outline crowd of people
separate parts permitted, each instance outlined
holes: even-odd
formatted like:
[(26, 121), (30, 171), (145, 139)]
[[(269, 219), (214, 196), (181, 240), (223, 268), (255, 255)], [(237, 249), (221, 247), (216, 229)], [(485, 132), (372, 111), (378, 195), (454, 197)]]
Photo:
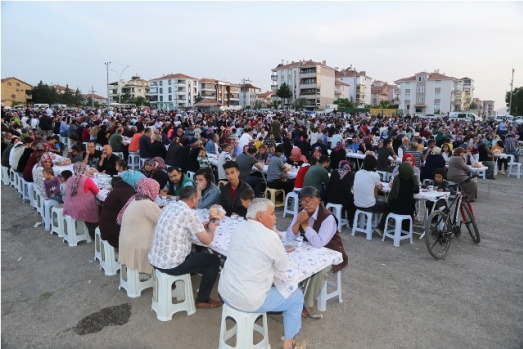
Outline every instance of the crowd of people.
[[(245, 229), (235, 231), (231, 239), (230, 251), (222, 271), (218, 289), (223, 300), (231, 306), (244, 311), (284, 311), (285, 349), (295, 346), (294, 338), (300, 330), (303, 304), (311, 310), (329, 273), (343, 269), (348, 263), (335, 216), (324, 206), (328, 203), (341, 204), (351, 227), (356, 208), (383, 214), (375, 232), (382, 236), (387, 212), (413, 216), (415, 212), (415, 195), (424, 181), (436, 186), (436, 190), (445, 190), (446, 181), (461, 182), (469, 176), (471, 168), (487, 166), (487, 179), (494, 179), (496, 162), (501, 175), (507, 168), (507, 158), (495, 157), (496, 153), (510, 154), (519, 163), (519, 137), (523, 132), (523, 125), (499, 123), (489, 120), (472, 122), (393, 117), (387, 118), (360, 113), (354, 114), (308, 115), (296, 112), (278, 112), (272, 117), (255, 111), (173, 112), (136, 108), (119, 111), (100, 108), (70, 112), (50, 109), (38, 110), (2, 110), (2, 166), (14, 169), (25, 181), (30, 182), (48, 199), (64, 204), (64, 214), (85, 222), (93, 239), (96, 226), (100, 228), (101, 237), (116, 249), (120, 263), (149, 275), (156, 269), (167, 274), (178, 275), (193, 272), (203, 274), (196, 301), (198, 308), (217, 308), (223, 303), (209, 297), (219, 273), (220, 259), (215, 255), (195, 251), (191, 244), (192, 233), (204, 244), (212, 242), (217, 221), (201, 222), (194, 209), (207, 209), (220, 204), (228, 216), (236, 215), (246, 218)], [(343, 262), (315, 274), (305, 295), (298, 291), (285, 300), (272, 285), (274, 272), (288, 267), (288, 260), (274, 230), (276, 219), (274, 203), (263, 198), (266, 187), (298, 192), (301, 208), (287, 228), (287, 237), (292, 239), (299, 235), (315, 247), (328, 247), (343, 254)], [(96, 197), (100, 190), (91, 178), (96, 172), (113, 176), (111, 190), (102, 205)], [(384, 182), (377, 171), (390, 174), (390, 193), (386, 201), (378, 198)], [(477, 182), (471, 181), (462, 186), (470, 201), (478, 199)], [(140, 170), (128, 170), (128, 154), (137, 154), (144, 163)], [(52, 166), (70, 164), (74, 170), (55, 174)], [(171, 203), (160, 210), (157, 198), (170, 199)], [(347, 155), (351, 153), (366, 155), (362, 160)], [(296, 176), (291, 180), (287, 174), (294, 169)], [(59, 137), (68, 137), (68, 147)], [(115, 153), (123, 154), (122, 160)]]

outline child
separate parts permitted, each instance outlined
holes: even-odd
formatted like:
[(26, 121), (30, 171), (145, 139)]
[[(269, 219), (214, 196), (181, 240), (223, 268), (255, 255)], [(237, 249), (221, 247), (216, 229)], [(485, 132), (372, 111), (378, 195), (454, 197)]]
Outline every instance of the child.
[(199, 166), (200, 169), (205, 168), (211, 168), (211, 166), (206, 154), (205, 148), (201, 147), (200, 146), (199, 153), (197, 159)]
[[(448, 190), (448, 185), (449, 185), (448, 181), (444, 179), (445, 175), (445, 172), (443, 168), (438, 168), (433, 171), (433, 180), (425, 180), (424, 187), (428, 188), (429, 186), (433, 186), (435, 191), (444, 191)], [(430, 201), (426, 201), (426, 205), (428, 212), (432, 212), (434, 206), (434, 202)], [(443, 207), (445, 204), (443, 199), (439, 199), (436, 203), (436, 207)]]
[(255, 194), (253, 190), (249, 188), (242, 191), (239, 195), (240, 202), (245, 209), (248, 209), (252, 201), (255, 197)]
[(127, 162), (124, 160), (120, 160), (122, 159), (118, 160), (117, 159), (116, 165), (117, 166), (115, 166), (118, 173), (117, 175), (120, 176), (122, 176), (123, 172), (125, 172), (127, 169)]
[(52, 168), (48, 167), (42, 170), (44, 178), (45, 195), (47, 200), (53, 200), (58, 202), (59, 204), (63, 202), (61, 194), (61, 183), (59, 178), (55, 176)]
[(65, 170), (60, 173), (61, 184), (61, 190), (60, 190), (62, 198), (66, 197), (65, 196), (66, 183), (69, 178), (72, 177), (72, 172), (69, 170)]

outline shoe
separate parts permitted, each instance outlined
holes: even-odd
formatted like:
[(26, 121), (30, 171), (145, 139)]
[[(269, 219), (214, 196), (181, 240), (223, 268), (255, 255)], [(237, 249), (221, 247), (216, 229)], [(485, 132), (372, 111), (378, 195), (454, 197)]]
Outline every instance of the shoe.
[(502, 170), (498, 172), (502, 175), (505, 175), (505, 171)]
[(294, 341), (293, 344), (293, 349), (306, 349), (306, 342), (304, 341)]
[(196, 308), (205, 309), (213, 309), (222, 306), (223, 302), (215, 300), (214, 300), (211, 298), (210, 297), (208, 302), (195, 301), (195, 306)]
[[(306, 310), (304, 308), (302, 311), (301, 317), (302, 315), (302, 318), (308, 318), (308, 314)], [(312, 313), (314, 312), (314, 307), (309, 307), (309, 312)]]
[(373, 232), (373, 233), (377, 233), (375, 234), (379, 235), (380, 238), (383, 237), (383, 233), (381, 229), (377, 228), (375, 228)]

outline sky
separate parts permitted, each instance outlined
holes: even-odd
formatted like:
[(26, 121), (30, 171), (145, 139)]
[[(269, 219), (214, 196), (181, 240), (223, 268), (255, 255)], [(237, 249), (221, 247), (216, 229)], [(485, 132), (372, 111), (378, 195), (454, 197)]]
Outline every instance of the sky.
[(197, 78), (209, 78), (239, 83), (245, 78), (264, 91), (270, 90), (272, 69), (282, 62), (305, 60), (326, 61), (328, 66), (344, 69), (351, 65), (374, 79), (390, 83), (423, 71), (433, 72), (437, 69), (445, 75), (458, 78), (467, 77), (474, 79), (474, 97), (495, 101), (495, 109), (504, 108), (505, 93), (510, 90), (511, 76), (514, 68), (514, 88), (523, 85), (523, 2), (297, 2), (54, 2), (23, 2), (1, 1), (1, 78), (15, 77), (35, 86), (40, 81), (49, 84), (58, 84), (89, 93), (92, 87), (97, 95), (107, 96), (107, 72), (105, 62), (110, 62), (109, 82), (117, 81), (120, 76), (127, 80), (136, 74), (145, 79), (157, 78), (169, 73), (181, 73)]

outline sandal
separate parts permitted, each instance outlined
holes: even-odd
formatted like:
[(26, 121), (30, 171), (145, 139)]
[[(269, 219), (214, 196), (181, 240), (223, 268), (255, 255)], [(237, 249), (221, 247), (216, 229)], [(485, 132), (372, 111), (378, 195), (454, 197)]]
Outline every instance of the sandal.
[(304, 341), (293, 341), (293, 349), (306, 349), (306, 342)]

